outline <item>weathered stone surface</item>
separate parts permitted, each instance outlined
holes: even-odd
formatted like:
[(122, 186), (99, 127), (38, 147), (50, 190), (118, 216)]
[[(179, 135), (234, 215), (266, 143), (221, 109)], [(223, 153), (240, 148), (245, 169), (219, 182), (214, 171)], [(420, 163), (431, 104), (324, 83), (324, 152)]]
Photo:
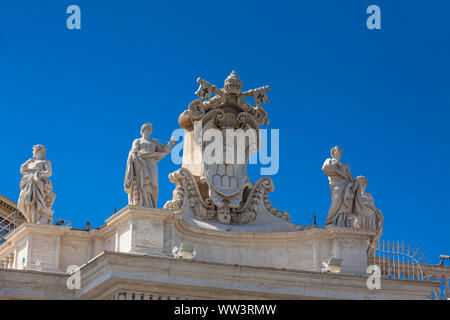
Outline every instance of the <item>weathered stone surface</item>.
[(200, 261), (298, 270), (321, 271), (321, 262), (332, 256), (338, 256), (345, 259), (343, 273), (366, 274), (368, 241), (373, 234), (367, 231), (333, 227), (322, 229), (313, 226), (299, 229), (298, 226), (275, 217), (268, 212), (260, 214), (258, 220), (248, 225), (227, 227), (219, 222), (208, 222), (191, 217), (186, 219), (185, 215), (169, 210), (128, 206), (109, 218), (104, 228), (97, 230), (81, 231), (59, 226), (24, 224), (7, 237), (7, 242), (0, 247), (0, 257), (11, 255), (15, 256), (13, 268), (26, 269), (38, 260), (43, 271), (65, 271), (69, 265), (82, 265), (103, 251), (111, 251), (162, 256), (171, 256), (172, 248), (184, 241), (196, 244), (198, 253), (196, 259)]
[(104, 252), (94, 258), (91, 262), (80, 268), (81, 285), (79, 290), (70, 290), (66, 288), (67, 275), (62, 274), (22, 270), (0, 269), (0, 299), (128, 299), (235, 299), (239, 300), (250, 299), (425, 299), (434, 290), (441, 284), (435, 282), (400, 279), (383, 279), (381, 290), (369, 290), (366, 286), (367, 277), (359, 275), (338, 275), (306, 271), (245, 266), (196, 261), (189, 262), (172, 258), (113, 252)]
[(56, 196), (52, 191), (52, 184), (49, 178), (52, 174), (52, 169), (51, 162), (47, 159), (45, 159), (46, 149), (43, 145), (35, 145), (33, 148), (33, 157), (21, 165), (20, 171), (23, 177), (20, 182), (20, 193), (17, 207), (26, 218), (29, 223), (50, 224), (52, 223), (53, 210), (51, 209)]
[(368, 181), (367, 177), (359, 176), (356, 179), (352, 177), (350, 169), (348, 165), (340, 161), (342, 150), (339, 146), (334, 146), (331, 151), (332, 158), (326, 159), (322, 168), (323, 172), (328, 176), (331, 192), (331, 203), (325, 224), (339, 227), (368, 230), (377, 232), (371, 242), (372, 247), (376, 246), (382, 233), (382, 224), (384, 219), (380, 211), (374, 205), (373, 197), (365, 191)]
[[(260, 126), (268, 124), (267, 113), (260, 105), (269, 101), (267, 97), (267, 92), (270, 88), (266, 86), (242, 92), (242, 83), (236, 72), (232, 71), (225, 81), (222, 90), (199, 77), (197, 81), (200, 85), (196, 93), (200, 98), (192, 101), (187, 109), (179, 117), (179, 125), (186, 130), (184, 141), (182, 168), (171, 174), (170, 179), (176, 186), (173, 195), (173, 199), (165, 204), (166, 209), (178, 209), (193, 215), (194, 219), (220, 223), (226, 225), (242, 225), (253, 224), (258, 217), (260, 204), (263, 203), (268, 211), (278, 218), (269, 220), (274, 221), (280, 218), (288, 222), (290, 218), (287, 212), (278, 210), (273, 207), (268, 199), (267, 192), (274, 190), (273, 181), (269, 178), (265, 177), (252, 184), (247, 176), (247, 165), (250, 155), (258, 150), (260, 146), (259, 137)], [(252, 97), (254, 101), (254, 107), (242, 99)], [(285, 224), (285, 229), (291, 227)]]
[(150, 138), (152, 131), (152, 125), (149, 123), (142, 125), (141, 132), (142, 137), (134, 141), (128, 157), (124, 185), (125, 192), (128, 194), (129, 204), (142, 207), (157, 207), (158, 191), (158, 172), (157, 163), (168, 154), (171, 152), (173, 143), (171, 140), (168, 145), (164, 146), (155, 139)]

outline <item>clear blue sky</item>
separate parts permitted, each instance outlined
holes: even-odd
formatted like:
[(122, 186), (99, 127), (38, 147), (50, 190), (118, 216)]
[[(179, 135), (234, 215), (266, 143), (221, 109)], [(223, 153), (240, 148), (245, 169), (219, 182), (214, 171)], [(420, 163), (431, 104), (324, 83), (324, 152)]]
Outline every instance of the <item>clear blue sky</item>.
[[(233, 68), (243, 80), (244, 90), (270, 84), (270, 103), (265, 105), (271, 123), (269, 127), (280, 129), (280, 171), (273, 179), (277, 189), (269, 196), (277, 208), (290, 212), (293, 221), (300, 224), (309, 224), (308, 215), (316, 212), (320, 226), (324, 223), (330, 202), (329, 182), (320, 169), (332, 146), (339, 145), (344, 151), (342, 160), (350, 166), (354, 176), (363, 175), (369, 179), (368, 190), (385, 216), (383, 239), (402, 240), (422, 249), (434, 264), (439, 254), (450, 254), (450, 206), (449, 195), (450, 167), (450, 3), (446, 1), (253, 1), (49, 1), (2, 1), (0, 5), (0, 60), (1, 168), (0, 193), (17, 202), (19, 193), (20, 164), (30, 158), (33, 144), (44, 144), (53, 166), (53, 187), (57, 197), (54, 205), (55, 217), (72, 220), (75, 227), (83, 227), (88, 220), (96, 228), (117, 209), (128, 204), (123, 184), (127, 154), (143, 122), (153, 122), (153, 137), (168, 141), (173, 130), (178, 128), (178, 116), (195, 97), (198, 75), (219, 86)], [(159, 167), (159, 207), (171, 198), (173, 187), (166, 176), (178, 168), (168, 157), (161, 161)], [(82, 14), (82, 29), (73, 31), (66, 29), (66, 7), (72, 4), (80, 5)], [(367, 30), (365, 9), (372, 4), (380, 5), (382, 18), (380, 30)], [(253, 182), (257, 179), (258, 168), (250, 168)]]

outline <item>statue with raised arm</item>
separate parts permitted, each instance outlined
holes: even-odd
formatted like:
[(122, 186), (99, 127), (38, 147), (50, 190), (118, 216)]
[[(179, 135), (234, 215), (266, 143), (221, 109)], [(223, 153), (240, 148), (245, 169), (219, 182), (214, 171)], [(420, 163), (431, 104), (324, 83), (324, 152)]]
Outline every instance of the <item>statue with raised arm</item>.
[(142, 137), (134, 141), (128, 157), (125, 176), (124, 187), (126, 193), (128, 193), (129, 205), (157, 208), (158, 188), (158, 172), (157, 163), (168, 154), (171, 152), (174, 141), (171, 141), (165, 146), (154, 139), (150, 138), (152, 131), (152, 125), (149, 123), (142, 125), (141, 132)]
[(354, 212), (353, 207), (357, 185), (356, 180), (352, 177), (349, 166), (340, 161), (342, 150), (340, 147), (336, 146), (331, 149), (331, 158), (327, 159), (324, 163), (322, 170), (328, 177), (331, 190), (331, 203), (325, 225), (333, 225), (343, 227), (355, 227), (356, 219)]
[(30, 223), (47, 224), (51, 224), (52, 222), (53, 211), (51, 208), (56, 197), (56, 196), (52, 191), (52, 184), (49, 178), (52, 174), (52, 169), (51, 162), (47, 159), (45, 159), (46, 149), (43, 145), (35, 145), (33, 148), (33, 157), (22, 164), (20, 171), (23, 177), (20, 182), (20, 187), (21, 191), (19, 197), (18, 204), (18, 208)]

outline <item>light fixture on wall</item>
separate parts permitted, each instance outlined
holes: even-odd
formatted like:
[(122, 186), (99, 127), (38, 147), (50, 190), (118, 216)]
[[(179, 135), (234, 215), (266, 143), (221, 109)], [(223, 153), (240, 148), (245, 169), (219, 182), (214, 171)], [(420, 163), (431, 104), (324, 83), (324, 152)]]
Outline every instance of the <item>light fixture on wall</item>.
[(195, 257), (197, 252), (196, 250), (196, 246), (194, 244), (182, 242), (180, 246), (181, 247), (175, 247), (171, 250), (175, 258), (178, 258), (192, 261)]
[(325, 272), (338, 273), (341, 271), (344, 260), (345, 259), (340, 258), (330, 257), (329, 259), (322, 262), (322, 272)]

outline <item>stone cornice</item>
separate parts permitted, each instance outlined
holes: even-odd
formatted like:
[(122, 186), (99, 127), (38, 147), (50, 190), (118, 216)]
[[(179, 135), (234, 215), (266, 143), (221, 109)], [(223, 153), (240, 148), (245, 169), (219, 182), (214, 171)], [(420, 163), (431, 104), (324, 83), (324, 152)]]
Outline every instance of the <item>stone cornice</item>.
[(17, 209), (17, 207), (16, 203), (15, 203), (4, 196), (0, 194), (0, 205), (1, 205), (9, 209), (12, 211), (16, 209)]
[(70, 234), (71, 238), (77, 238), (81, 240), (103, 239), (117, 228), (116, 227), (131, 217), (142, 217), (146, 218), (150, 217), (165, 221), (174, 224), (176, 231), (197, 240), (202, 239), (209, 240), (222, 241), (226, 243), (232, 242), (236, 244), (241, 243), (253, 242), (263, 244), (263, 242), (280, 243), (313, 240), (345, 239), (367, 239), (371, 236), (373, 236), (373, 232), (334, 227), (318, 228), (312, 228), (300, 231), (284, 232), (237, 232), (207, 229), (186, 223), (183, 219), (183, 214), (166, 209), (152, 208), (141, 208), (130, 206), (126, 206), (106, 220), (106, 225), (101, 229), (94, 229), (87, 231), (75, 230), (65, 226), (48, 225), (24, 223), (6, 237), (7, 242), (0, 247), (0, 252), (9, 243), (14, 242), (16, 238), (24, 236), (32, 230), (35, 233), (53, 235), (63, 235)]
[[(74, 290), (70, 290), (66, 288), (67, 275), (62, 273), (47, 272), (30, 270), (17, 270), (0, 268), (0, 300), (3, 299), (74, 299)], [(46, 295), (42, 295), (44, 291)]]
[(312, 228), (300, 231), (284, 232), (236, 232), (230, 231), (226, 232), (219, 230), (212, 230), (199, 227), (193, 226), (180, 219), (175, 225), (177, 231), (190, 236), (196, 239), (204, 238), (206, 239), (225, 240), (228, 242), (254, 241), (259, 243), (263, 242), (284, 242), (303, 241), (315, 239), (325, 239), (329, 240), (338, 238), (343, 239), (369, 239), (375, 233), (366, 231), (354, 230), (346, 228), (331, 227), (323, 228)]
[(66, 286), (67, 275), (60, 273), (25, 270), (0, 269), (0, 299), (8, 298), (33, 299), (104, 299), (119, 289), (131, 291), (135, 290), (160, 292), (170, 295), (183, 295), (206, 299), (306, 299), (310, 298), (339, 299), (398, 299), (402, 298), (425, 299), (431, 291), (439, 287), (440, 283), (435, 281), (422, 281), (403, 279), (392, 279), (382, 278), (381, 290), (369, 290), (366, 286), (367, 276), (355, 275), (331, 274), (318, 272), (281, 269), (262, 267), (240, 266), (210, 262), (187, 261), (171, 258), (113, 252), (103, 252), (80, 267), (81, 277), (81, 290), (68, 290)]
[(110, 217), (105, 221), (107, 225), (112, 225), (122, 221), (127, 217), (131, 215), (136, 216), (149, 217), (149, 216), (153, 217), (157, 217), (162, 219), (166, 219), (173, 215), (178, 214), (171, 210), (156, 208), (147, 208), (131, 206), (126, 206)]
[(342, 298), (353, 299), (372, 298), (376, 299), (397, 298), (408, 296), (413, 299), (424, 298), (433, 290), (438, 287), (440, 283), (429, 281), (418, 281), (403, 279), (382, 279), (382, 290), (369, 290), (366, 286), (367, 276), (355, 275), (331, 274), (318, 272), (281, 269), (262, 267), (240, 266), (210, 262), (187, 261), (171, 258), (113, 252), (104, 252), (80, 268), (82, 279), (82, 288), (77, 294), (78, 298), (87, 299), (114, 286), (118, 286), (124, 290), (139, 287), (152, 287), (166, 288), (166, 290), (191, 291), (191, 295), (203, 298), (229, 298), (239, 295), (243, 298), (292, 299), (313, 297), (318, 298)]
[(223, 240), (236, 242), (247, 241), (267, 241), (280, 242), (316, 239), (333, 239), (337, 238), (356, 239), (367, 239), (375, 234), (374, 232), (335, 227), (317, 228), (312, 228), (300, 231), (282, 232), (239, 232), (216, 230), (208, 229), (196, 226), (186, 223), (183, 219), (183, 214), (171, 210), (155, 208), (142, 208), (131, 206), (127, 206), (122, 209), (106, 220), (107, 225), (102, 229), (97, 231), (100, 233), (108, 232), (108, 229), (112, 228), (124, 221), (129, 217), (152, 217), (165, 220), (174, 224), (177, 231), (197, 239), (201, 238), (208, 239)]

